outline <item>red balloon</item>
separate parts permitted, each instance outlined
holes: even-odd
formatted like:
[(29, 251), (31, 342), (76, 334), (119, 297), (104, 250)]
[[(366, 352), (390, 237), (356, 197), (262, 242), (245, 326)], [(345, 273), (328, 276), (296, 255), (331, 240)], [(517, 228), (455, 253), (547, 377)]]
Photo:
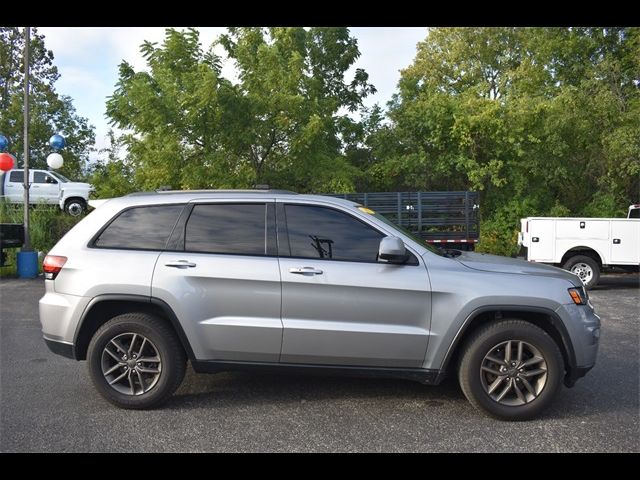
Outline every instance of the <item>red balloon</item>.
[(0, 153), (0, 170), (2, 171), (6, 171), (11, 170), (14, 166), (14, 157), (11, 155), (7, 153)]

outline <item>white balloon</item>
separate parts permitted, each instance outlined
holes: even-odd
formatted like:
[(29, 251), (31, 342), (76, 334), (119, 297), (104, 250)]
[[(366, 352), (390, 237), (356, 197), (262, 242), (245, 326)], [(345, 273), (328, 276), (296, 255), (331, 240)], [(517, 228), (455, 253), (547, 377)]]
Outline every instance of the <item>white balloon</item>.
[(63, 156), (58, 153), (51, 153), (47, 158), (47, 163), (50, 168), (55, 169), (62, 167), (63, 163)]

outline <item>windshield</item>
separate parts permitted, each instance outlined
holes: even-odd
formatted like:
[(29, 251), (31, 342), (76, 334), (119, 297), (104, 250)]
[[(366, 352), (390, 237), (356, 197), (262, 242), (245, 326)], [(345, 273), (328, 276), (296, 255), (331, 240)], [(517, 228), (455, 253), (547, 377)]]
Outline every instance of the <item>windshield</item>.
[(423, 239), (419, 236), (403, 227), (398, 225), (391, 221), (387, 218), (380, 214), (366, 207), (358, 206), (359, 210), (369, 214), (395, 229), (400, 231), (420, 245), (427, 249), (433, 253), (440, 256), (444, 256), (444, 252), (440, 249), (429, 244)]
[(69, 182), (71, 181), (65, 177), (57, 172), (49, 171), (48, 173), (52, 175), (64, 183)]

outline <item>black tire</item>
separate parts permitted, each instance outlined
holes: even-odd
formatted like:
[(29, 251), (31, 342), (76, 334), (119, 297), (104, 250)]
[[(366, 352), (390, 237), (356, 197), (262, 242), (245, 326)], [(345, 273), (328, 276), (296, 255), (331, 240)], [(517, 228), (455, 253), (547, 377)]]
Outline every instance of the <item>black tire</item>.
[(72, 216), (78, 216), (82, 214), (82, 213), (86, 211), (86, 203), (84, 199), (78, 198), (73, 198), (68, 200), (65, 204), (65, 212)]
[[(563, 265), (563, 269), (570, 271), (575, 268), (579, 268), (581, 264), (589, 267), (592, 273), (588, 281), (585, 282), (584, 278), (580, 275), (586, 289), (588, 289), (596, 285), (598, 282), (600, 274), (600, 268), (597, 261), (592, 257), (584, 255), (577, 255), (568, 259)], [(579, 269), (580, 272), (587, 270), (588, 269)], [(574, 273), (579, 274), (579, 271)]]
[[(509, 319), (493, 323), (477, 331), (464, 345), (458, 371), (459, 381), (463, 392), (472, 405), (496, 418), (515, 421), (531, 419), (539, 415), (551, 402), (559, 388), (564, 374), (564, 364), (562, 355), (555, 341), (542, 329), (530, 323), (521, 320)], [(540, 390), (535, 397), (527, 398), (527, 402), (519, 405), (501, 403), (492, 398), (485, 387), (487, 373), (481, 370), (486, 357), (498, 345), (509, 340), (528, 344), (538, 350), (546, 365), (545, 382), (540, 384)], [(511, 381), (523, 387), (520, 378)], [(515, 395), (515, 388), (511, 387), (511, 395)], [(525, 388), (520, 389), (528, 396)], [(511, 401), (518, 402), (518, 396)], [(511, 398), (505, 397), (504, 403)], [(497, 391), (502, 389), (502, 385)]]
[[(185, 374), (187, 359), (183, 348), (172, 329), (162, 320), (152, 315), (145, 313), (126, 313), (113, 318), (100, 327), (92, 338), (88, 348), (87, 356), (89, 373), (94, 384), (102, 396), (110, 402), (119, 407), (129, 409), (149, 409), (159, 406), (169, 398), (181, 384)], [(136, 394), (124, 394), (117, 390), (109, 384), (103, 373), (103, 352), (111, 340), (121, 335), (125, 336), (129, 334), (137, 334), (147, 339), (160, 358), (159, 373), (149, 390)]]

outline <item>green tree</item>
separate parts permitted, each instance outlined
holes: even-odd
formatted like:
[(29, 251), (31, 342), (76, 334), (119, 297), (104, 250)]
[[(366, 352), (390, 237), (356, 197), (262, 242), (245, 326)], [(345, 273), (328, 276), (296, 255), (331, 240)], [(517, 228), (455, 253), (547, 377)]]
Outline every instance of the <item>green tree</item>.
[(345, 82), (345, 73), (359, 56), (356, 41), (345, 28), (231, 28), (217, 40), (236, 67), (237, 82), (221, 76), (221, 59), (213, 53), (213, 46), (206, 52), (200, 47), (198, 31), (191, 29), (180, 32), (169, 28), (162, 46), (146, 43), (141, 48), (149, 70), (136, 72), (125, 61), (121, 65), (117, 89), (107, 102), (107, 113), (114, 126), (127, 130), (126, 142), (129, 147), (137, 183), (147, 189), (168, 184), (175, 188), (244, 187), (266, 183), (274, 187), (302, 190), (351, 190), (358, 172), (346, 159), (344, 153), (344, 136), (353, 125), (347, 114), (361, 108), (361, 100), (374, 90), (363, 70), (357, 69), (353, 81)]
[(109, 130), (107, 136), (109, 140), (109, 145), (99, 151), (99, 158), (90, 166), (89, 170), (88, 181), (96, 188), (96, 196), (99, 198), (110, 198), (122, 196), (131, 193), (140, 189), (136, 183), (134, 172), (130, 156), (126, 150), (125, 141), (123, 137), (116, 134), (113, 130)]
[[(52, 151), (48, 143), (49, 138), (55, 133), (61, 133), (65, 136), (67, 145), (62, 153), (65, 162), (60, 172), (73, 178), (77, 178), (83, 175), (84, 171), (95, 141), (94, 127), (89, 124), (87, 119), (77, 115), (70, 96), (57, 94), (54, 85), (60, 76), (53, 62), (54, 58), (53, 53), (45, 47), (44, 36), (38, 34), (34, 27), (31, 35), (30, 50), (30, 165), (34, 168), (47, 168), (46, 157)], [(0, 27), (0, 132), (11, 140), (10, 151), (17, 157), (18, 165), (22, 165), (23, 156), (24, 48), (24, 30), (16, 27)]]
[(389, 106), (390, 124), (373, 133), (371, 141), (373, 162), (367, 172), (369, 179), (383, 179), (383, 185), (397, 188), (437, 190), (470, 189), (481, 191), (484, 239), (481, 244), (501, 253), (512, 253), (516, 247), (515, 238), (521, 216), (555, 214), (622, 215), (629, 203), (638, 200), (640, 171), (639, 28), (435, 28), (419, 46), (415, 62), (402, 72), (399, 89)]

